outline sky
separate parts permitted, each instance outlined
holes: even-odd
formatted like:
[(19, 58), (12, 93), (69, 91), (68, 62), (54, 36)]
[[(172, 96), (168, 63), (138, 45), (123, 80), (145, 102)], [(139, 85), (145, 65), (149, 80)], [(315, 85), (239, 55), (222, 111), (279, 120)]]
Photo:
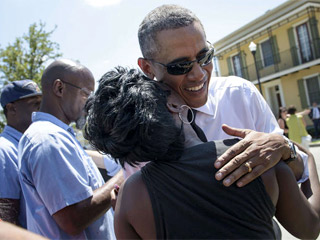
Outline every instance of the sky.
[(16, 37), (20, 37), (27, 33), (30, 25), (41, 21), (46, 24), (45, 31), (50, 31), (57, 27), (50, 39), (60, 44), (60, 51), (64, 58), (76, 60), (89, 68), (97, 81), (106, 72), (112, 68), (121, 65), (127, 67), (138, 67), (137, 60), (141, 55), (137, 34), (138, 28), (145, 15), (155, 8), (163, 4), (176, 4), (186, 7), (195, 13), (203, 23), (208, 40), (213, 43), (219, 40), (286, 1), (287, 0), (0, 0), (0, 47), (3, 48), (14, 42)]

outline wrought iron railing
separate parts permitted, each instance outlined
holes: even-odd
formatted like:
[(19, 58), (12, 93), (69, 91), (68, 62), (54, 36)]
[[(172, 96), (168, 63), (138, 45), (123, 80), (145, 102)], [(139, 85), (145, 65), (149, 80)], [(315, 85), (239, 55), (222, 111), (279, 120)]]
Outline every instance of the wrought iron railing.
[[(320, 59), (320, 43), (315, 44), (311, 42), (310, 46), (310, 50), (309, 54), (301, 51), (303, 50), (296, 46), (281, 52), (276, 55), (271, 56), (271, 58), (267, 59), (257, 59), (257, 67), (259, 72), (260, 78), (262, 78), (284, 70), (286, 70), (317, 59)], [(247, 79), (251, 81), (257, 80), (257, 76), (255, 64), (251, 64), (241, 69), (242, 77)], [(227, 74), (223, 73), (223, 75), (229, 75), (227, 72)], [(320, 40), (317, 41), (320, 42)]]

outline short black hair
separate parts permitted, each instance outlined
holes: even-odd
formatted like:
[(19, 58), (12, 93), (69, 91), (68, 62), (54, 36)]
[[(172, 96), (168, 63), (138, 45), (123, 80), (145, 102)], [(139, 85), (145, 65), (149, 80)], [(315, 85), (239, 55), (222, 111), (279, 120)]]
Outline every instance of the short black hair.
[(142, 54), (144, 58), (150, 59), (155, 58), (155, 55), (162, 49), (159, 49), (159, 44), (157, 40), (157, 34), (163, 30), (167, 30), (176, 29), (189, 26), (195, 22), (198, 22), (201, 26), (205, 35), (205, 32), (202, 24), (198, 17), (190, 10), (178, 5), (170, 4), (166, 4), (156, 8), (149, 13), (143, 20), (139, 27), (138, 34), (139, 43)]
[(88, 122), (85, 129), (85, 137), (93, 147), (102, 153), (109, 154), (123, 166), (126, 161), (131, 167), (140, 162), (155, 161), (166, 161), (175, 160), (181, 157), (184, 147), (184, 137), (181, 125), (177, 126), (171, 114), (166, 107), (168, 91), (164, 91), (157, 82), (146, 77), (143, 73), (136, 69), (128, 69), (121, 67), (117, 67), (103, 75), (99, 81), (99, 85), (95, 95), (89, 98), (85, 108), (88, 113)]
[(294, 105), (290, 105), (288, 108), (288, 114), (295, 114), (296, 112), (296, 107)]

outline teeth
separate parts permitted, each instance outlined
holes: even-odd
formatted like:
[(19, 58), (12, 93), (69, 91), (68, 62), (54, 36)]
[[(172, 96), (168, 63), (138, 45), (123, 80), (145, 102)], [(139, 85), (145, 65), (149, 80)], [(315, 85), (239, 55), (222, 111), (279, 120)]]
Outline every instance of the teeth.
[(202, 84), (196, 87), (188, 88), (186, 89), (189, 91), (197, 91), (201, 89), (204, 85), (204, 83), (202, 83)]

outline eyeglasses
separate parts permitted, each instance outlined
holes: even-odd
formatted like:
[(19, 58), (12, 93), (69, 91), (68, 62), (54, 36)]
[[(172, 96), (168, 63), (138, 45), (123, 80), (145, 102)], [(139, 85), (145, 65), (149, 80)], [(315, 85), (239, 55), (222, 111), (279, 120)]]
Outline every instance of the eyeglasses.
[(75, 88), (80, 89), (80, 91), (84, 93), (87, 98), (89, 98), (93, 93), (93, 91), (91, 91), (84, 87), (82, 88), (73, 84), (60, 79), (60, 81)]
[(174, 63), (164, 64), (160, 62), (158, 62), (152, 59), (146, 59), (161, 65), (165, 67), (166, 67), (168, 73), (172, 75), (181, 75), (186, 74), (191, 71), (195, 62), (196, 62), (202, 67), (204, 67), (210, 64), (211, 63), (214, 56), (214, 50), (213, 46), (209, 43), (210, 44), (209, 49), (206, 53), (196, 58), (198, 59), (191, 61), (186, 61), (179, 63)]

